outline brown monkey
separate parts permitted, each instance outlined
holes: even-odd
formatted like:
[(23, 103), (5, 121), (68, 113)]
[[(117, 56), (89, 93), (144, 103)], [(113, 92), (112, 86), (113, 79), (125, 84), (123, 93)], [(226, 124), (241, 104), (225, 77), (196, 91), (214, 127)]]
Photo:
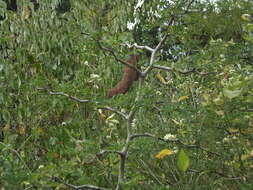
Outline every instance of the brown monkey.
[[(128, 91), (132, 84), (135, 80), (138, 80), (138, 74), (135, 70), (131, 68), (126, 65), (124, 69), (124, 72), (122, 78), (115, 87), (109, 90), (107, 94), (107, 97), (110, 98), (114, 96), (114, 95), (121, 94), (121, 93), (124, 94)], [(127, 61), (127, 63), (128, 63), (134, 66), (136, 66), (137, 62), (138, 62), (139, 56), (135, 54), (131, 54)]]

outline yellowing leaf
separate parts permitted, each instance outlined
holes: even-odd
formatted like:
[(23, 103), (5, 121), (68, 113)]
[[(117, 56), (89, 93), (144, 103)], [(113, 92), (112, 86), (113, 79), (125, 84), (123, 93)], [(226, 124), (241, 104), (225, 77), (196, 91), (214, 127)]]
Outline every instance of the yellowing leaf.
[(17, 130), (20, 135), (24, 135), (25, 133), (25, 127), (24, 126), (19, 124), (18, 126), (17, 124)]
[(28, 19), (30, 15), (30, 11), (28, 7), (27, 6), (23, 8), (22, 15), (22, 19), (26, 20), (27, 19)]
[(98, 109), (99, 115), (99, 119), (101, 120), (105, 120), (106, 118), (106, 116), (101, 109)]
[(44, 132), (43, 128), (39, 127), (38, 129), (37, 127), (37, 131), (39, 134), (43, 134)]
[(178, 100), (178, 102), (185, 100), (189, 98), (188, 96), (181, 96)]
[(213, 102), (217, 105), (223, 105), (224, 104), (224, 100), (220, 97), (222, 96), (218, 96), (217, 98), (213, 99)]
[(242, 91), (241, 89), (231, 90), (227, 89), (223, 89), (224, 96), (229, 98), (230, 99), (234, 98), (240, 95)]
[(174, 153), (170, 150), (168, 149), (164, 149), (157, 154), (156, 155), (155, 157), (158, 159), (162, 159), (166, 156), (173, 154)]
[(174, 119), (171, 119), (174, 123), (178, 125), (183, 125), (181, 123)]
[(250, 22), (251, 20), (251, 16), (248, 14), (245, 14), (241, 15), (241, 18), (242, 20)]
[(216, 114), (220, 116), (224, 116), (224, 111), (220, 110), (218, 110), (214, 112), (216, 113)]
[(185, 153), (183, 149), (181, 149), (178, 155), (177, 162), (177, 166), (180, 171), (185, 172), (188, 168), (190, 164), (190, 160), (187, 154)]
[(248, 159), (249, 157), (250, 159), (250, 155), (247, 155), (243, 154), (242, 156), (241, 154), (241, 161), (244, 161)]
[(156, 76), (159, 81), (164, 84), (168, 84), (168, 82), (166, 82), (163, 76), (159, 73), (157, 73)]
[(238, 129), (232, 128), (228, 128), (228, 131), (231, 133), (238, 133), (240, 131)]
[(5, 132), (10, 130), (11, 126), (8, 124), (6, 124), (3, 128), (4, 133)]

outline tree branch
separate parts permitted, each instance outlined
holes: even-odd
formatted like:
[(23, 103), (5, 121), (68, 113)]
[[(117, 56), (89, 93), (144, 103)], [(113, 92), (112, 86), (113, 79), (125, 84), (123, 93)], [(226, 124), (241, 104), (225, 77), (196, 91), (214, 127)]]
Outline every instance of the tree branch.
[(76, 101), (80, 103), (84, 103), (91, 102), (91, 100), (85, 99), (80, 99), (74, 96), (72, 96), (63, 92), (54, 92), (49, 90), (45, 88), (37, 88), (37, 90), (45, 91), (50, 95), (55, 95), (64, 96), (72, 100)]
[(111, 190), (111, 189), (100, 187), (87, 184), (78, 186), (70, 184), (65, 182), (61, 179), (57, 177), (52, 178), (54, 179), (54, 181), (61, 183), (71, 188), (76, 190), (83, 189), (98, 190)]
[(107, 106), (105, 107), (99, 107), (96, 109), (102, 109), (111, 111), (119, 115), (124, 119), (127, 120), (127, 115), (120, 111), (114, 108), (112, 108)]
[(97, 43), (100, 49), (108, 52), (114, 57), (116, 61), (122, 63), (122, 64), (127, 66), (134, 70), (135, 70), (140, 76), (142, 72), (137, 68), (133, 65), (132, 65), (127, 62), (122, 60), (123, 59), (118, 58), (118, 57), (114, 51), (114, 50), (111, 49), (103, 46), (100, 41), (96, 39), (89, 34), (84, 32), (80, 33), (88, 36)]
[(147, 51), (153, 52), (154, 50), (154, 49), (148, 46), (143, 46), (137, 45), (137, 43), (132, 44), (134, 45), (128, 45), (129, 48), (136, 47), (134, 48), (149, 50)]

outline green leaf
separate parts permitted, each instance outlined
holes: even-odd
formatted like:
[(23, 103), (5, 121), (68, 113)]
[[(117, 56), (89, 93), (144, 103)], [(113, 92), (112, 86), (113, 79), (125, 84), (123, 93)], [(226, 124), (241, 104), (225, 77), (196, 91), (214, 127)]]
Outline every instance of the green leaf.
[(188, 156), (183, 149), (181, 149), (178, 156), (177, 161), (177, 166), (180, 171), (185, 172), (188, 168), (190, 164), (190, 160)]
[(224, 96), (229, 98), (230, 99), (234, 98), (240, 95), (242, 91), (241, 89), (231, 90), (227, 89), (223, 89)]

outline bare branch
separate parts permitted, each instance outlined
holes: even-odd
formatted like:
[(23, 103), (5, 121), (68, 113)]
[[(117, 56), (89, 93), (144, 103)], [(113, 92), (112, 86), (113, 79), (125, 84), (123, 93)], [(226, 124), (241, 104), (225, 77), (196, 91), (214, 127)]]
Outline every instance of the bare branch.
[(159, 69), (167, 71), (175, 72), (175, 71), (180, 73), (183, 74), (187, 74), (191, 73), (195, 71), (195, 69), (187, 70), (189, 71), (184, 71), (176, 70), (170, 67), (157, 65), (153, 65), (153, 68)]
[(128, 45), (130, 49), (131, 48), (134, 47), (140, 49), (144, 49), (149, 51), (152, 52), (154, 51), (154, 49), (148, 46), (143, 46), (137, 45), (137, 43), (132, 44), (134, 45)]
[(155, 49), (153, 53), (155, 54), (160, 48), (163, 43), (164, 43), (168, 36), (168, 34), (165, 34), (164, 36), (158, 44)]
[(130, 139), (131, 138), (132, 141), (134, 138), (145, 137), (158, 138), (153, 135), (148, 133), (143, 133), (145, 134), (135, 134), (131, 135)]
[(165, 34), (164, 36), (158, 44), (152, 53), (151, 56), (149, 65), (142, 74), (144, 75), (142, 76), (146, 76), (148, 73), (152, 68), (155, 61), (155, 57), (157, 52), (161, 46), (165, 41), (168, 36), (168, 34)]
[(253, 109), (247, 109), (249, 110), (245, 110), (245, 112), (253, 112)]
[(35, 186), (30, 186), (26, 188), (23, 190), (28, 190), (34, 187)]
[(216, 72), (204, 72), (198, 71), (198, 70), (194, 68), (189, 70), (183, 71), (175, 69), (170, 67), (158, 65), (153, 65), (153, 68), (167, 71), (172, 72), (177, 72), (181, 74), (187, 74), (195, 72), (196, 73), (199, 75), (205, 75), (212, 74), (216, 74)]
[(61, 183), (73, 189), (77, 189), (76, 190), (80, 189), (84, 189), (97, 190), (111, 190), (111, 189), (100, 187), (92, 185), (87, 184), (78, 186), (70, 184), (65, 182), (61, 179), (57, 177), (52, 178), (54, 179), (54, 181)]
[(149, 174), (153, 177), (153, 179), (161, 185), (163, 184), (152, 170), (150, 167), (144, 160), (140, 159), (141, 162), (143, 166), (144, 167), (148, 170)]
[(101, 151), (95, 155), (100, 156), (101, 156), (108, 153), (112, 153), (120, 155), (123, 154), (119, 151), (115, 151), (107, 150), (103, 150)]
[[(185, 147), (192, 148), (198, 148), (210, 154), (213, 154), (217, 156), (219, 156), (221, 155), (215, 152), (211, 152), (213, 151), (208, 150), (205, 148), (199, 145), (190, 145), (186, 144), (179, 140), (174, 140), (176, 141), (169, 141), (170, 142), (177, 143), (184, 145)], [(168, 141), (167, 141), (160, 137), (155, 137), (157, 136), (147, 133), (143, 133), (145, 134), (135, 134), (131, 135), (131, 140), (133, 140), (135, 138), (144, 137), (148, 137), (155, 138), (159, 140), (164, 142), (168, 142)]]
[(9, 146), (9, 145), (2, 142), (0, 142), (0, 145), (2, 145), (9, 150), (14, 153), (23, 164), (27, 169), (28, 173), (31, 174), (31, 170), (30, 169), (26, 163), (22, 158), (20, 154), (17, 152), (19, 151), (17, 151)]
[(85, 99), (80, 99), (74, 96), (72, 96), (63, 92), (54, 92), (49, 90), (45, 88), (37, 88), (37, 90), (42, 90), (48, 92), (49, 95), (55, 95), (64, 96), (72, 100), (76, 101), (80, 103), (84, 103), (91, 102), (91, 100)]
[(181, 141), (179, 140), (175, 141), (177, 142), (185, 146), (185, 147), (192, 148), (198, 148), (210, 154), (216, 155), (217, 156), (221, 156), (221, 155), (215, 152), (210, 151), (203, 147), (199, 145), (191, 145), (185, 144)]
[(114, 108), (112, 108), (107, 106), (105, 107), (99, 107), (96, 109), (102, 109), (111, 111), (119, 115), (124, 119), (127, 120), (127, 115), (120, 111)]
[(192, 2), (191, 0), (187, 7), (185, 13), (187, 13), (188, 12), (190, 7), (194, 2), (196, 0), (192, 0)]
[(217, 171), (220, 169), (212, 170), (203, 170), (189, 169), (190, 172), (199, 173), (205, 172), (217, 174), (222, 177), (226, 179), (227, 180), (241, 180), (247, 177), (248, 176), (244, 176), (232, 177), (228, 176), (225, 174)]
[(127, 66), (134, 70), (139, 74), (141, 75), (142, 72), (137, 68), (133, 65), (132, 65), (127, 62), (122, 60), (123, 59), (118, 58), (118, 57), (114, 51), (114, 50), (103, 46), (100, 41), (96, 39), (89, 34), (84, 32), (80, 33), (88, 36), (95, 41), (98, 45), (100, 49), (108, 52), (114, 57), (116, 61), (122, 63), (122, 64)]

